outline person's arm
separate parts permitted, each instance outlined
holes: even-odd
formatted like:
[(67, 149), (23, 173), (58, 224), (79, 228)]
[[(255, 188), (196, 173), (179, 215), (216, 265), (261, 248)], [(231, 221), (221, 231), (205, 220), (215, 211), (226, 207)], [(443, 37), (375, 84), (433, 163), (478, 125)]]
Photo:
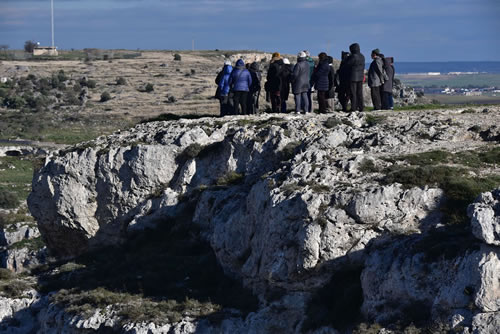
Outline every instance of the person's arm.
[(251, 73), (247, 70), (246, 69), (247, 74), (246, 72), (247, 76), (247, 80), (249, 89), (249, 91), (252, 84), (252, 78)]

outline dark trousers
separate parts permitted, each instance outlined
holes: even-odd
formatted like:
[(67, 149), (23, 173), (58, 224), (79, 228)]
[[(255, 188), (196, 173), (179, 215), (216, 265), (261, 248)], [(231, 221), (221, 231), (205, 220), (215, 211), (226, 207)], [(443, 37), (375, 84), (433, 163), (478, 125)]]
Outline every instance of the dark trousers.
[(229, 115), (233, 113), (234, 108), (233, 107), (233, 103), (232, 98), (226, 95), (227, 96), (221, 96), (220, 99), (220, 112), (221, 116)]
[[(235, 91), (234, 94), (233, 98), (234, 102), (234, 114), (237, 115), (243, 115), (247, 114), (247, 108), (248, 92), (246, 91)], [(241, 106), (241, 111), (240, 109)]]
[(394, 105), (394, 103), (393, 96), (391, 92), (383, 92), (382, 107), (383, 110), (393, 109)]
[(328, 107), (327, 101), (328, 95), (327, 97), (328, 91), (319, 91), (318, 89), (317, 93), (317, 97), (319, 106), (319, 113), (326, 113), (327, 111), (327, 105)]
[(342, 111), (347, 112), (347, 106), (350, 96), (349, 87), (345, 86), (340, 86), (339, 89), (338, 94), (338, 98), (340, 103), (342, 107)]
[(252, 92), (248, 94), (247, 107), (247, 112), (250, 114), (257, 114), (258, 112), (258, 108), (259, 92)]
[(363, 82), (361, 81), (352, 81), (351, 83), (350, 81), (351, 99), (351, 110), (353, 111), (360, 110), (358, 111), (362, 111), (364, 110), (363, 89)]
[(271, 92), (271, 100), (272, 112), (275, 113), (279, 113), (281, 109), (281, 99), (280, 92), (278, 91), (276, 92)]
[(382, 107), (381, 102), (381, 87), (379, 86), (377, 87), (371, 87), (371, 96), (374, 109), (375, 110), (381, 110)]

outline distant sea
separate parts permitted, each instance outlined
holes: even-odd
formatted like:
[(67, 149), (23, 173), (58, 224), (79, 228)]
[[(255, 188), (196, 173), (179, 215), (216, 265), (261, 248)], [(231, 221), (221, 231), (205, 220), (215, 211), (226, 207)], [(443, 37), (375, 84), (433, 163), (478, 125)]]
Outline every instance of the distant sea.
[[(395, 65), (396, 73), (400, 74), (417, 73), (440, 72), (440, 73), (459, 72), (474, 72), (485, 73), (500, 74), (500, 61), (492, 61), (470, 62), (461, 61), (451, 62), (398, 62), (395, 58)], [(370, 66), (367, 63), (367, 68)]]

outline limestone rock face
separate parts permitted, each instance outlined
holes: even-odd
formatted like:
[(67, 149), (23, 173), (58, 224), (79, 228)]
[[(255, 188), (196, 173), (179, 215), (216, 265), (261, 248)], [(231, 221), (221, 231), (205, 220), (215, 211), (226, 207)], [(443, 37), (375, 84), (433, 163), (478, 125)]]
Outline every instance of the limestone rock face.
[[(242, 318), (228, 316), (217, 326), (198, 319), (185, 319), (183, 324), (134, 324), (120, 330), (130, 333), (195, 332), (266, 333), (278, 328), (287, 333), (299, 333), (305, 320), (307, 306), (315, 292), (329, 283), (334, 272), (345, 267), (361, 268), (358, 274), (363, 297), (361, 312), (366, 319), (387, 323), (411, 313), (412, 319), (440, 319), (452, 326), (492, 329), (496, 322), (486, 315), (500, 312), (498, 225), (498, 190), (483, 194), (469, 209), (474, 232), (443, 226), (441, 209), (444, 191), (434, 185), (411, 187), (383, 182), (384, 169), (394, 165), (389, 158), (429, 150), (460, 151), (472, 141), (482, 141), (467, 130), (478, 120), (465, 115), (457, 121), (448, 121), (450, 114), (409, 113), (391, 117), (379, 124), (362, 113), (352, 113), (348, 117), (340, 114), (304, 116), (290, 115), (242, 116), (141, 124), (132, 129), (96, 139), (50, 157), (35, 176), (28, 204), (50, 252), (58, 257), (71, 257), (103, 246), (119, 244), (132, 235), (173, 217), (194, 224), (211, 246), (225, 273), (239, 279), (257, 295), (262, 303), (259, 311)], [(82, 329), (113, 327), (113, 315), (100, 312), (82, 323), (54, 309), (43, 316), (53, 329), (70, 325)], [(277, 300), (268, 301), (265, 293), (274, 289), (282, 290), (284, 295)], [(318, 333), (335, 333), (337, 329), (324, 326)]]
[(19, 223), (9, 224), (0, 228), (0, 267), (8, 269), (14, 272), (22, 272), (29, 268), (40, 264), (44, 262), (46, 255), (44, 246), (39, 246), (36, 240), (40, 238), (40, 233), (36, 225), (32, 222), (17, 222)]
[[(383, 231), (401, 233), (423, 229), (422, 220), (437, 209), (442, 192), (433, 188), (404, 190), (397, 185), (379, 187), (368, 182), (356, 187), (345, 187), (345, 180), (363, 177), (359, 169), (361, 160), (352, 165), (348, 146), (379, 146), (370, 139), (379, 133), (374, 129), (340, 125), (333, 129), (324, 127), (325, 117), (302, 118), (287, 116), (283, 118), (243, 119), (217, 124), (215, 120), (154, 123), (140, 125), (130, 131), (99, 139), (85, 147), (51, 158), (35, 177), (29, 205), (50, 250), (61, 256), (75, 255), (94, 247), (118, 243), (131, 233), (154, 224), (160, 217), (174, 216), (181, 205), (179, 198), (196, 190), (202, 190), (192, 221), (202, 227), (223, 266), (253, 285), (268, 284), (286, 287), (298, 286), (308, 289), (320, 286), (328, 277), (311, 276), (309, 272), (335, 260), (343, 258), (353, 260), (354, 253), (360, 261), (360, 251)], [(238, 184), (231, 186), (223, 185), (231, 176), (239, 178)], [(354, 123), (363, 124), (363, 114), (354, 115)]]
[(492, 192), (489, 192), (481, 194), (475, 203), (471, 204), (468, 208), (468, 214), (471, 219), (472, 229), (473, 234), (479, 239), (490, 245), (500, 246), (500, 187)]

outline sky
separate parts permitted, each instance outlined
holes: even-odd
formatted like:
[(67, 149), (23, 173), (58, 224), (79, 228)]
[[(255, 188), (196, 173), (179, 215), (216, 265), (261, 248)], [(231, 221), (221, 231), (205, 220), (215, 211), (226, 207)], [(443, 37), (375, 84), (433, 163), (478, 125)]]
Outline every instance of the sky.
[[(80, 49), (87, 48), (161, 50), (191, 50), (193, 41), (196, 50), (256, 50), (294, 54), (307, 48), (314, 55), (324, 51), (336, 58), (354, 42), (360, 43), (362, 53), (368, 58), (371, 50), (377, 48), (387, 56), (393, 56), (396, 61), (500, 61), (500, 0), (422, 0), (417, 1), (399, 0), (291, 0), (285, 1), (249, 0), (54, 0), (55, 44), (59, 49)], [(47, 46), (51, 45), (50, 0), (0, 0), (0, 45), (8, 45), (10, 49), (22, 49), (25, 41), (32, 40)]]

